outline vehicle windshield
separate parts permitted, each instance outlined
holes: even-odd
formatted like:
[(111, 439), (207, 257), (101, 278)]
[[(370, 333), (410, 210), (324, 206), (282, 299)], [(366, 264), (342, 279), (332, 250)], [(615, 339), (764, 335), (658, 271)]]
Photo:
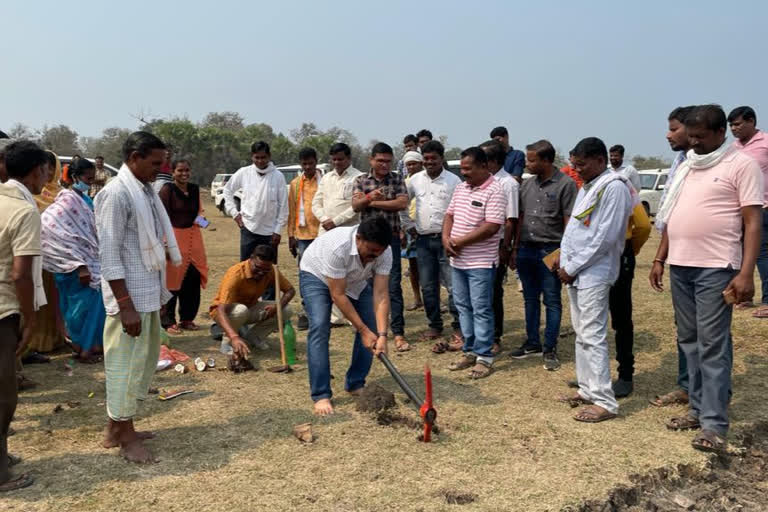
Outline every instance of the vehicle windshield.
[(657, 178), (658, 175), (654, 174), (640, 174), (641, 184), (641, 189), (646, 190), (650, 190), (654, 189)]
[(229, 175), (217, 174), (214, 178), (213, 183), (225, 183), (228, 181), (231, 176)]

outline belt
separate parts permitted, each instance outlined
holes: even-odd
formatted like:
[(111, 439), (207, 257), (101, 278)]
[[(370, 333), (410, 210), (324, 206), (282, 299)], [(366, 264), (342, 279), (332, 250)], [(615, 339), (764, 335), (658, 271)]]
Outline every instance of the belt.
[(418, 234), (418, 237), (423, 238), (440, 238), (442, 237), (442, 233), (431, 233), (429, 234)]

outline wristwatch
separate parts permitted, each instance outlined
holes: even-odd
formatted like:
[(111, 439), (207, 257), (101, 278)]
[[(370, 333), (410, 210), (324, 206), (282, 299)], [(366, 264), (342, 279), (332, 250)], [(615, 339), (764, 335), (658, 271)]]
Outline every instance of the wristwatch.
[(377, 333), (377, 335), (379, 338), (382, 337), (388, 337), (388, 333), (386, 332), (381, 332)]

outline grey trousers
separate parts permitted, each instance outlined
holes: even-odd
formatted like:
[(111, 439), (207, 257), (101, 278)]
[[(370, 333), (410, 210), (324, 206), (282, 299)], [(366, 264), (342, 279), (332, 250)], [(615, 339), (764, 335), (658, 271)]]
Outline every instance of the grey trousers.
[(699, 419), (703, 429), (711, 430), (721, 435), (726, 435), (729, 427), (728, 415), (729, 391), (731, 387), (731, 375), (733, 360), (733, 347), (731, 335), (732, 306), (725, 303), (722, 293), (738, 271), (732, 269), (687, 267), (671, 265), (670, 270), (671, 288), (677, 326), (678, 343), (685, 355), (688, 367), (690, 415)]

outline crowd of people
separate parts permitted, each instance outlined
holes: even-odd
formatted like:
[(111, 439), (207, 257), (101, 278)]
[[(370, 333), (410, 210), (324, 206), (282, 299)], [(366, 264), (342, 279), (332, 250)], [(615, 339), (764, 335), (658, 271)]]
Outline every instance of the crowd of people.
[[(406, 152), (397, 163), (392, 147), (380, 141), (372, 147), (367, 172), (353, 168), (350, 147), (340, 141), (329, 149), (330, 172), (320, 175), (316, 149), (304, 147), (299, 154), (302, 172), (288, 184), (272, 162), (268, 143), (259, 140), (251, 146), (251, 164), (236, 171), (223, 189), (225, 208), (240, 229), (239, 260), (225, 274), (208, 312), (221, 334), (221, 349), (236, 365), (247, 360), (252, 350), (269, 348), (268, 338), (293, 311), (294, 285), (276, 270), (283, 231), (299, 270), (298, 328), (306, 331), (310, 395), (319, 416), (334, 413), (328, 345), (333, 325), (348, 324), (355, 330), (350, 364), (344, 380), (344, 390), (354, 396), (363, 390), (374, 356), (389, 349), (409, 352), (404, 311), (423, 309), (427, 326), (418, 341), (431, 343), (433, 353), (457, 352), (447, 368), (477, 380), (490, 377), (504, 347), (504, 293), (508, 270), (520, 279), (525, 312), (524, 342), (507, 350), (510, 358), (540, 357), (546, 371), (560, 369), (557, 349), (562, 317), (562, 287), (566, 287), (575, 342), (575, 390), (558, 398), (579, 408), (573, 418), (593, 424), (617, 417), (620, 398), (632, 394), (634, 374), (632, 300), (635, 259), (650, 236), (651, 222), (639, 199), (638, 170), (624, 163), (624, 147), (588, 136), (570, 151), (568, 165), (558, 170), (554, 145), (543, 139), (515, 150), (505, 127), (495, 127), (488, 140), (461, 151), (460, 176), (446, 169), (444, 148), (427, 129), (402, 139)], [(201, 329), (195, 322), (209, 274), (201, 229), (206, 227), (199, 187), (190, 182), (191, 164), (182, 158), (174, 161), (167, 145), (149, 132), (131, 134), (122, 147), (123, 163), (116, 177), (107, 180), (102, 160), (74, 159), (63, 173), (57, 156), (29, 141), (0, 138), (0, 408), (0, 492), (31, 485), (29, 475), (12, 477), (9, 468), (20, 460), (6, 451), (19, 389), (35, 385), (23, 377), (23, 365), (45, 360), (44, 354), (68, 342), (79, 361), (104, 364), (107, 396), (104, 448), (118, 447), (125, 458), (138, 463), (154, 460), (144, 441), (155, 435), (134, 428), (138, 406), (147, 396), (164, 335)], [(757, 129), (754, 109), (739, 106), (728, 117), (717, 104), (675, 108), (668, 116), (667, 140), (676, 153), (655, 225), (661, 236), (649, 278), (652, 288), (663, 291), (663, 274), (668, 263), (678, 342), (678, 388), (654, 398), (652, 405), (688, 404), (688, 414), (668, 420), (672, 430), (701, 429), (691, 443), (703, 451), (722, 451), (726, 445), (732, 362), (732, 308), (752, 306), (754, 268), (758, 268), (764, 293), (754, 316), (768, 316), (768, 193), (763, 182), (768, 169), (768, 139)], [(618, 378), (611, 378), (608, 341), (609, 317), (615, 336)], [(402, 260), (407, 260), (415, 304), (404, 306)], [(546, 315), (543, 341), (540, 335), (542, 301)], [(728, 123), (737, 141), (726, 143)]]

